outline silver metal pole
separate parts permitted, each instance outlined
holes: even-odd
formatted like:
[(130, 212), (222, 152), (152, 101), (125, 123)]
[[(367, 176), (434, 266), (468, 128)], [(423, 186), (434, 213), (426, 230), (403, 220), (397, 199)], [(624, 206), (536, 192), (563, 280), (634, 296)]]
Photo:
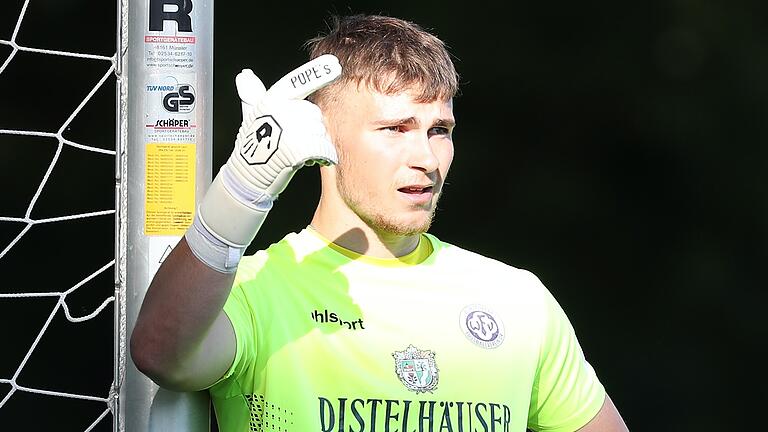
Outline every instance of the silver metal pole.
[(119, 402), (116, 408), (115, 430), (136, 432), (153, 431), (185, 431), (200, 432), (209, 430), (210, 406), (207, 392), (177, 393), (161, 389), (136, 369), (128, 351), (128, 341), (149, 283), (167, 254), (177, 243), (192, 220), (197, 203), (211, 182), (213, 89), (213, 0), (118, 0), (119, 9), (123, 10), (122, 44), (119, 48), (119, 102), (122, 121), (118, 128), (120, 139), (117, 167), (119, 202), (117, 286), (119, 303), (116, 309), (119, 332), (117, 345)]

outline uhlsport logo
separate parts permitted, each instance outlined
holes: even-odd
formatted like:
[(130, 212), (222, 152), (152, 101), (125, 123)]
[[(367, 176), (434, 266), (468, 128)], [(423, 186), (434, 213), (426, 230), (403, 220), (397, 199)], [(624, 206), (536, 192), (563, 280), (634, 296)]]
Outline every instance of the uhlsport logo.
[(483, 348), (492, 349), (498, 347), (503, 342), (505, 335), (503, 323), (500, 319), (499, 315), (488, 308), (477, 304), (467, 306), (462, 310), (460, 320), (460, 325), (464, 334), (470, 341)]
[(336, 313), (325, 309), (322, 311), (314, 310), (310, 315), (315, 322), (320, 323), (338, 323), (339, 326), (346, 326), (350, 330), (365, 329), (362, 317), (355, 320), (344, 320)]
[(428, 350), (421, 350), (411, 345), (403, 351), (396, 351), (392, 354), (395, 361), (396, 373), (401, 382), (410, 390), (417, 393), (431, 392), (435, 390), (438, 384), (438, 370), (435, 359), (435, 353)]

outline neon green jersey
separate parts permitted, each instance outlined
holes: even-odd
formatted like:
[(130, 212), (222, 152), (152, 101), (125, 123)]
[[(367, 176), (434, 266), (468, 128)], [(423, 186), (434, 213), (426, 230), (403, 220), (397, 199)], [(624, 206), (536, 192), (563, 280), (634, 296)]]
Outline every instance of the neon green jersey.
[[(523, 431), (527, 428), (544, 431), (574, 431), (585, 424), (600, 410), (606, 393), (583, 355), (571, 326), (558, 304), (534, 275), (426, 236), (412, 255), (392, 260), (377, 259), (339, 250), (308, 228), (242, 260), (225, 312), (233, 323), (237, 339), (236, 359), (223, 378), (210, 389), (221, 431), (340, 432), (430, 432)], [(429, 255), (417, 265), (411, 262), (420, 255)]]

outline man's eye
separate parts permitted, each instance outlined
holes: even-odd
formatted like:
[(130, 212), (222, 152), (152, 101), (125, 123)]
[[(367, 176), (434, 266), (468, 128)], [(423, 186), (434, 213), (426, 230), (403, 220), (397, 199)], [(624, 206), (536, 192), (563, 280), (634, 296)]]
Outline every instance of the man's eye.
[(403, 128), (399, 125), (395, 125), (393, 126), (387, 126), (382, 128), (382, 130), (393, 132), (402, 132), (403, 130)]
[(451, 132), (448, 128), (444, 127), (434, 127), (429, 130), (429, 135), (449, 135), (452, 133)]

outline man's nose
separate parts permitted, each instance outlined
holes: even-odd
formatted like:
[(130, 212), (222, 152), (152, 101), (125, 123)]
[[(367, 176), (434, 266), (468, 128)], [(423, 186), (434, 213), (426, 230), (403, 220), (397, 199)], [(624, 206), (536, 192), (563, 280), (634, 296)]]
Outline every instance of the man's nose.
[(418, 134), (417, 133), (409, 147), (409, 167), (429, 173), (436, 171), (439, 165), (439, 162), (431, 143), (427, 131), (422, 134)]

